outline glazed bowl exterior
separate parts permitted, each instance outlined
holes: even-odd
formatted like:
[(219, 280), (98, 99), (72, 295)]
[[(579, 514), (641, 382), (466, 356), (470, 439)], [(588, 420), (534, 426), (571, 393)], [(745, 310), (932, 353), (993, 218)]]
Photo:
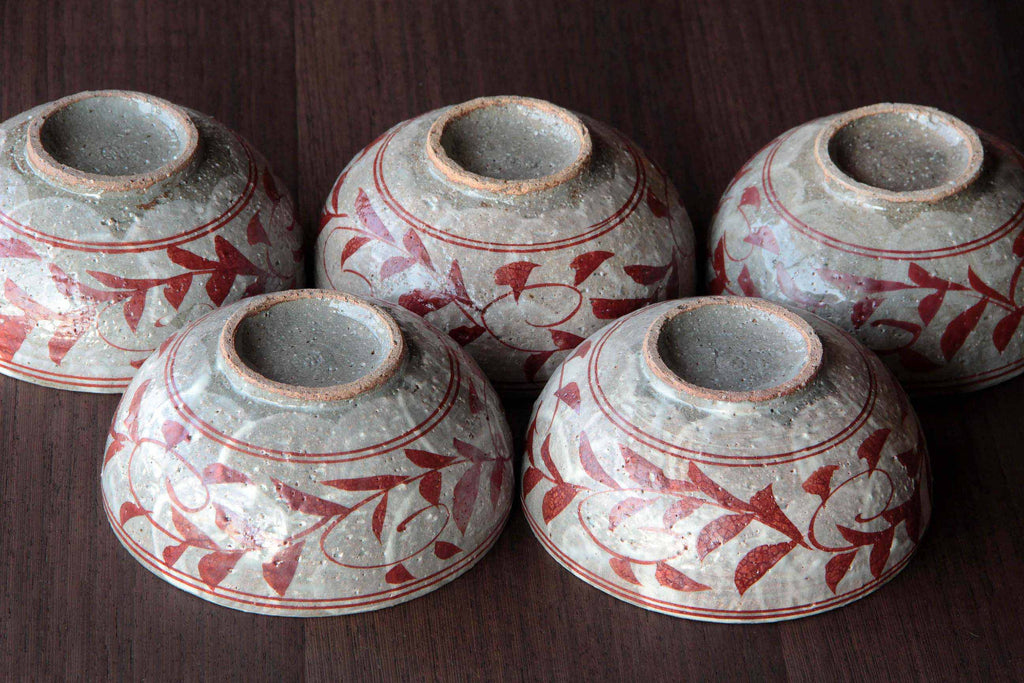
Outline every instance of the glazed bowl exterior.
[(213, 119), (149, 95), (123, 91), (82, 92), (35, 108), (0, 124), (0, 373), (38, 384), (79, 391), (118, 393), (125, 389), (141, 363), (171, 334), (217, 306), (257, 293), (293, 287), (302, 282), (302, 244), (291, 201), (263, 159), (246, 142)]
[(783, 133), (744, 165), (723, 195), (710, 234), (710, 292), (762, 297), (805, 308), (838, 324), (880, 355), (910, 391), (944, 392), (974, 390), (1006, 380), (1024, 371), (1024, 336), (1020, 323), (1024, 306), (1024, 228), (1024, 157), (1010, 145), (937, 110), (913, 105), (880, 104), (816, 120)]
[(517, 97), (491, 97), (433, 111), (395, 126), (358, 154), (342, 172), (325, 203), (316, 250), (316, 285), (379, 297), (402, 305), (432, 321), (471, 353), (501, 392), (535, 393), (576, 344), (609, 320), (654, 301), (694, 292), (694, 240), (690, 222), (667, 176), (620, 133), (603, 124), (542, 101)]
[(139, 563), (164, 580), (203, 599), (239, 610), (275, 615), (317, 616), (355, 613), (394, 605), (430, 592), (468, 570), (495, 542), (510, 509), (514, 484), (510, 434), (495, 392), (474, 362), (450, 339), (406, 310), (336, 292), (296, 290), (252, 298), (215, 311), (183, 328), (143, 365), (125, 395), (113, 421), (102, 468), (102, 503), (117, 538)]
[(576, 576), (611, 595), (647, 609), (690, 619), (735, 623), (776, 621), (811, 615), (844, 605), (877, 589), (906, 565), (929, 519), (931, 504), (929, 465), (923, 435), (906, 394), (877, 357), (836, 326), (806, 312), (757, 299), (708, 297), (654, 304), (610, 324), (581, 344), (556, 372), (535, 405), (522, 466), (522, 504), (532, 530), (553, 557)]

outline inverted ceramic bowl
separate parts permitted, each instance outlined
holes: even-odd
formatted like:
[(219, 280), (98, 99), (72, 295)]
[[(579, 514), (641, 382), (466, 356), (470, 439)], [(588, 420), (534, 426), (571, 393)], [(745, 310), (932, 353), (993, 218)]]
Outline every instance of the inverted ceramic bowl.
[(780, 135), (741, 169), (722, 199), (710, 235), (710, 292), (762, 297), (799, 306), (837, 323), (880, 354), (912, 392), (942, 392), (971, 390), (1002, 382), (1024, 371), (1024, 285), (1020, 276), (1024, 265), (1024, 157), (1009, 145), (933, 108), (904, 104), (879, 104), (812, 121)]
[(519, 97), (488, 97), (441, 109), (399, 124), (359, 153), (338, 178), (326, 202), (316, 247), (317, 286), (368, 294), (400, 304), (432, 321), (473, 355), (501, 392), (535, 393), (573, 347), (606, 322), (653, 301), (691, 294), (694, 286), (693, 232), (669, 178), (620, 133), (598, 122), (543, 101)]
[(295, 290), (251, 298), (208, 314), (171, 338), (143, 365), (123, 399), (112, 424), (102, 471), (102, 499), (110, 524), (121, 543), (146, 568), (173, 585), (212, 602), (244, 611), (278, 615), (315, 616), (351, 613), (387, 607), (429, 593), (469, 569), (494, 544), (509, 511), (514, 484), (510, 435), (495, 393), (474, 362), (455, 344), (410, 312), (335, 292)]
[(837, 327), (809, 313), (757, 299), (706, 297), (656, 304), (614, 322), (586, 340), (558, 370), (538, 400), (528, 434), (522, 484), (523, 505), (532, 530), (553, 557), (576, 576), (615, 597), (657, 612), (704, 621), (751, 622), (790, 619), (830, 610), (871, 593), (906, 565), (929, 519), (931, 504), (928, 458), (921, 428), (904, 392), (877, 357)]
[(291, 287), (302, 281), (301, 238), (290, 201), (263, 159), (244, 141), (211, 118), (146, 94), (121, 91), (82, 92), (35, 108), (0, 124), (0, 373), (48, 386), (85, 392), (123, 392), (140, 364), (171, 333), (216, 307), (248, 295)]

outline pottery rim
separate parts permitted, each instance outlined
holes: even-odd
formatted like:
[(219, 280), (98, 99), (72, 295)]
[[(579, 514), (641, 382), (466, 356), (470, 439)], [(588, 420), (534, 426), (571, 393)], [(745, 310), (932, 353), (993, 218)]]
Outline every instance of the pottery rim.
[[(683, 301), (657, 317), (648, 328), (642, 343), (642, 354), (649, 368), (657, 378), (674, 390), (699, 399), (734, 403), (745, 402), (764, 402), (793, 394), (808, 384), (819, 373), (823, 360), (823, 347), (820, 339), (808, 322), (788, 309), (766, 300), (743, 297), (709, 296)], [(738, 308), (754, 309), (767, 314), (777, 325), (787, 325), (799, 334), (805, 345), (804, 357), (799, 369), (788, 379), (773, 386), (750, 390), (728, 390), (705, 387), (686, 380), (670, 368), (663, 358), (659, 349), (659, 341), (666, 324), (677, 316), (708, 306), (724, 306)]]
[[(390, 380), (397, 372), (407, 353), (406, 343), (397, 322), (384, 310), (356, 296), (339, 291), (311, 289), (283, 291), (260, 297), (246, 299), (225, 323), (219, 338), (219, 351), (222, 359), (231, 371), (255, 388), (288, 398), (316, 402), (330, 402), (350, 399), (378, 388)], [(278, 304), (299, 299), (315, 299), (338, 302), (347, 307), (355, 307), (369, 313), (379, 335), (380, 346), (387, 349), (383, 359), (369, 372), (349, 382), (320, 387), (314, 387), (275, 381), (252, 368), (241, 359), (236, 347), (238, 328), (245, 319), (269, 309)]]
[[(983, 147), (979, 136), (973, 128), (956, 117), (935, 108), (919, 105), (896, 103), (880, 103), (862, 107), (837, 115), (818, 133), (814, 145), (814, 155), (826, 178), (844, 188), (873, 199), (899, 203), (914, 202), (928, 203), (935, 202), (960, 192), (972, 183), (980, 174), (984, 156)], [(828, 147), (838, 132), (852, 123), (879, 114), (902, 114), (911, 119), (926, 119), (944, 128), (958, 139), (958, 143), (966, 148), (967, 154), (962, 166), (953, 176), (937, 186), (913, 190), (891, 190), (856, 180), (837, 166)]]
[[(543, 100), (519, 96), (488, 96), (474, 99), (448, 108), (432, 124), (427, 134), (426, 145), (427, 156), (439, 171), (452, 182), (474, 189), (515, 196), (551, 189), (578, 177), (590, 162), (593, 150), (593, 143), (589, 130), (580, 117), (568, 110)], [(444, 132), (455, 121), (482, 108), (518, 106), (531, 109), (540, 115), (556, 119), (571, 131), (576, 149), (575, 159), (554, 173), (534, 178), (516, 179), (505, 179), (481, 175), (468, 170), (449, 156), (442, 142)]]
[[(31, 165), (45, 177), (62, 186), (76, 191), (123, 192), (144, 190), (185, 171), (198, 157), (200, 139), (197, 127), (183, 108), (161, 98), (139, 92), (120, 90), (100, 90), (80, 92), (54, 101), (33, 117), (26, 131), (26, 155)], [(46, 147), (42, 138), (43, 127), (54, 115), (70, 106), (87, 99), (104, 97), (119, 98), (148, 104), (158, 110), (162, 116), (163, 122), (177, 136), (181, 146), (166, 163), (146, 172), (120, 175), (109, 175), (84, 171), (57, 160)]]

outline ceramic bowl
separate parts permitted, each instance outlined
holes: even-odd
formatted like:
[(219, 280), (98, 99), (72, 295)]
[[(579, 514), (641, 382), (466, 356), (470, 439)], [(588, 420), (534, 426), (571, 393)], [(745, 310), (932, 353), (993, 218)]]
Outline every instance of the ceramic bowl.
[(262, 158), (246, 142), (209, 117), (142, 93), (111, 90), (79, 93), (32, 109), (0, 124), (0, 373), (42, 385), (72, 390), (115, 393), (123, 391), (142, 362), (171, 333), (215, 307), (255, 293), (295, 286), (302, 278), (301, 234), (296, 225), (292, 204)]
[(316, 274), (318, 286), (377, 296), (425, 316), (473, 355), (501, 392), (537, 393), (551, 372), (573, 347), (608, 321), (650, 302), (692, 293), (694, 274), (693, 232), (669, 178), (620, 133), (596, 121), (540, 100), (518, 97), (486, 97), (428, 113), (397, 125), (358, 154), (338, 178), (327, 200), (317, 241)]
[(759, 299), (707, 297), (655, 304), (612, 323), (585, 341), (554, 375), (537, 402), (528, 433), (522, 483), (522, 502), (531, 528), (550, 554), (573, 574), (613, 596), (651, 610), (696, 620), (731, 622), (774, 621), (806, 616), (838, 607), (872, 592), (906, 565), (928, 521), (931, 502), (927, 452), (919, 424), (903, 390), (877, 357), (840, 329), (815, 315)]
[(509, 511), (514, 484), (510, 435), (496, 395), (478, 367), (460, 348), (421, 319), (407, 311), (336, 292), (294, 290), (255, 297), (215, 311), (183, 328), (143, 365), (125, 395), (112, 424), (102, 470), (102, 502), (117, 538), (139, 563), (169, 583), (212, 602), (244, 611), (278, 615), (315, 616), (360, 612), (394, 605), (434, 590), (469, 569), (494, 544)]
[(802, 307), (837, 323), (879, 354), (912, 392), (969, 391), (1004, 381), (1024, 371), (1024, 334), (1020, 325), (1024, 304), (1024, 286), (1020, 277), (1024, 264), (1024, 157), (1009, 145), (938, 110), (907, 104), (879, 104), (819, 119), (790, 130), (772, 142), (741, 169), (722, 198), (710, 235), (710, 292), (762, 297)]

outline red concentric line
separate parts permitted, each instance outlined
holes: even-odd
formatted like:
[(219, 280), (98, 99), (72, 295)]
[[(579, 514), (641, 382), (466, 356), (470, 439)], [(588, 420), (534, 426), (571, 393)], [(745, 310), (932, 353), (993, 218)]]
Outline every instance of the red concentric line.
[(103, 507), (112, 529), (120, 542), (137, 560), (153, 573), (175, 585), (181, 586), (203, 597), (208, 596), (215, 601), (229, 601), (253, 607), (286, 611), (322, 610), (336, 608), (346, 609), (379, 605), (431, 588), (468, 569), (485, 554), (496, 542), (508, 519), (509, 513), (481, 543), (453, 564), (433, 574), (402, 585), (391, 590), (344, 598), (276, 598), (223, 587), (212, 588), (196, 577), (167, 565), (159, 558), (133, 539), (119, 523), (104, 494)]
[(177, 353), (184, 339), (204, 318), (200, 318), (175, 337), (167, 352), (167, 360), (164, 366), (164, 378), (171, 404), (179, 414), (208, 438), (223, 446), (244, 454), (269, 460), (282, 461), (300, 460), (305, 463), (326, 463), (357, 460), (373, 457), (399, 449), (421, 438), (429, 433), (446, 418), (454, 406), (462, 383), (460, 366), (452, 349), (444, 343), (449, 370), (449, 381), (441, 401), (423, 421), (400, 434), (380, 443), (353, 450), (325, 453), (312, 453), (274, 449), (246, 442), (224, 433), (203, 420), (184, 400), (174, 377), (174, 369)]
[(620, 319), (595, 343), (590, 353), (587, 369), (587, 385), (596, 406), (609, 421), (628, 436), (660, 452), (673, 457), (688, 459), (704, 464), (733, 467), (742, 467), (784, 464), (807, 458), (836, 447), (849, 440), (870, 417), (874, 409), (878, 391), (878, 379), (867, 349), (858, 344), (857, 349), (864, 364), (864, 373), (868, 378), (869, 382), (864, 404), (852, 421), (832, 436), (818, 443), (795, 450), (781, 453), (756, 455), (739, 455), (719, 454), (690, 449), (680, 444), (661, 439), (642, 430), (617, 411), (605, 393), (598, 377), (598, 362), (605, 343), (616, 330), (636, 313)]
[(254, 195), (257, 184), (257, 167), (251, 150), (243, 139), (236, 136), (246, 155), (248, 166), (247, 182), (242, 192), (230, 206), (220, 215), (208, 222), (172, 236), (155, 240), (148, 240), (125, 242), (82, 241), (63, 238), (44, 233), (28, 225), (19, 222), (0, 210), (0, 225), (14, 232), (37, 242), (65, 249), (87, 252), (106, 253), (133, 253), (157, 250), (186, 243), (217, 231), (236, 217), (245, 209)]
[[(765, 196), (769, 204), (793, 229), (814, 240), (834, 249), (855, 255), (872, 257), (887, 260), (901, 261), (937, 259), (966, 254), (991, 245), (1011, 233), (1024, 222), (1024, 202), (1020, 205), (1010, 219), (987, 234), (955, 246), (924, 250), (897, 250), (873, 248), (838, 239), (810, 226), (799, 219), (782, 204), (775, 191), (771, 175), (771, 169), (776, 155), (782, 145), (793, 133), (793, 131), (780, 137), (767, 156), (762, 169), (761, 178)], [(1024, 159), (1018, 151), (995, 138), (979, 132), (986, 142), (999, 148), (1014, 157), (1019, 167), (1024, 167)]]
[(0, 360), (0, 369), (7, 370), (6, 374), (17, 377), (21, 376), (71, 387), (86, 388), (125, 389), (131, 381), (132, 377), (123, 377), (111, 378), (76, 376), (46, 371), (10, 361)]
[(528, 244), (503, 243), (467, 238), (444, 231), (421, 220), (405, 209), (392, 194), (385, 180), (382, 168), (384, 155), (392, 140), (408, 121), (385, 136), (373, 159), (373, 172), (375, 188), (387, 207), (406, 224), (434, 238), (456, 246), (491, 252), (512, 253), (531, 253), (558, 250), (580, 245), (604, 235), (625, 222), (641, 203), (646, 189), (646, 169), (638, 152), (629, 141), (615, 133), (629, 153), (635, 165), (635, 182), (631, 194), (625, 203), (609, 217), (587, 227), (579, 234), (558, 240)]
[(725, 621), (746, 621), (750, 622), (785, 619), (808, 616), (840, 607), (870, 593), (895, 576), (909, 561), (917, 548), (916, 544), (906, 556), (877, 578), (858, 588), (830, 599), (791, 607), (760, 610), (726, 610), (685, 606), (644, 596), (612, 582), (580, 565), (559, 549), (543, 531), (523, 501), (525, 515), (534, 535), (555, 560), (574, 575), (595, 587), (617, 598), (642, 607), (675, 616), (704, 620)]

